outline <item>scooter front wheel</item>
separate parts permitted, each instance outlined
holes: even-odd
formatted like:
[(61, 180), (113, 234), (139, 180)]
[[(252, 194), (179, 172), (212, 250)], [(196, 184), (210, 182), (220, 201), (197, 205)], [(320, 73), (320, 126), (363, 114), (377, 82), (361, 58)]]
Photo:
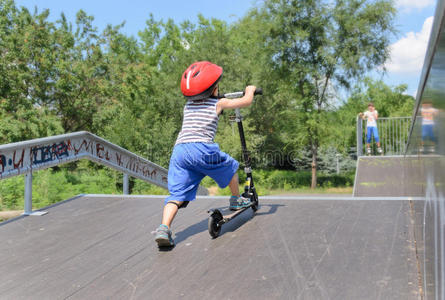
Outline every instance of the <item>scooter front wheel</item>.
[(253, 195), (251, 199), (252, 203), (251, 207), (254, 213), (255, 212), (259, 209), (258, 208), (259, 201), (258, 200), (258, 196), (255, 191), (254, 191)]

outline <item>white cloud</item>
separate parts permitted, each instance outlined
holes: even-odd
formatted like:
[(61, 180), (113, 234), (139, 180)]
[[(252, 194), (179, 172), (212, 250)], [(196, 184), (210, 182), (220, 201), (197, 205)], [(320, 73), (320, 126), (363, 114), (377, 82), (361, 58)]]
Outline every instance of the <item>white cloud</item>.
[(391, 54), (390, 60), (386, 65), (386, 67), (389, 72), (400, 73), (413, 73), (420, 72), (423, 65), (427, 46), (433, 21), (433, 17), (430, 17), (425, 20), (421, 31), (417, 33), (413, 32), (409, 32), (402, 38), (396, 42), (390, 45), (389, 49)]
[(401, 9), (405, 11), (409, 11), (413, 9), (417, 9), (420, 10), (424, 8), (435, 4), (436, 2), (436, 0), (396, 0), (396, 6)]

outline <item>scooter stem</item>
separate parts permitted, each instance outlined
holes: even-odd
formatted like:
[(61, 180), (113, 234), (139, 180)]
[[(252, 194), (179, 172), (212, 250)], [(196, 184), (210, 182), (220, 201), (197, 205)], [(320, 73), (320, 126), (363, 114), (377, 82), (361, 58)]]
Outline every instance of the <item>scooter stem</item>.
[(249, 153), (247, 149), (242, 121), (242, 116), (239, 108), (236, 108), (235, 111), (236, 117), (235, 121), (237, 122), (240, 138), (240, 143), (241, 141), (243, 159), (245, 164), (245, 170), (247, 177), (252, 177), (251, 174), (251, 163)]

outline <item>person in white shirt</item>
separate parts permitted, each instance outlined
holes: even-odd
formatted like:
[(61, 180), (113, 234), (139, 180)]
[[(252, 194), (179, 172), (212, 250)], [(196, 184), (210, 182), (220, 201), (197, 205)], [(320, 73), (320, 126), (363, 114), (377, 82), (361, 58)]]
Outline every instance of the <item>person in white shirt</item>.
[(367, 120), (367, 132), (366, 136), (367, 150), (367, 154), (369, 155), (371, 154), (371, 150), (370, 143), (371, 145), (372, 136), (374, 136), (374, 140), (376, 141), (378, 153), (382, 155), (383, 151), (380, 144), (379, 136), (376, 122), (378, 118), (378, 114), (377, 109), (376, 111), (373, 103), (369, 103), (368, 105), (368, 109), (366, 112), (362, 113), (359, 114), (360, 117)]

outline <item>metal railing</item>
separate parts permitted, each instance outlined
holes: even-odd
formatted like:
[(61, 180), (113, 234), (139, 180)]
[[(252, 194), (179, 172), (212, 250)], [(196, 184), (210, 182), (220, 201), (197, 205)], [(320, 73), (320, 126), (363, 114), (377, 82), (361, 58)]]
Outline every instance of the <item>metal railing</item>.
[[(377, 126), (381, 145), (384, 155), (403, 155), (405, 152), (409, 134), (409, 130), (411, 123), (411, 117), (393, 117), (389, 118), (383, 117), (377, 119)], [(365, 155), (366, 149), (365, 144), (366, 146), (366, 121), (357, 116), (356, 122), (357, 134), (357, 157)], [(374, 138), (372, 138), (371, 145), (372, 153), (376, 154), (376, 144)]]
[[(69, 162), (85, 158), (112, 168), (123, 173), (123, 194), (129, 194), (129, 176), (137, 178), (158, 186), (167, 189), (167, 178), (168, 170), (133, 153), (95, 135), (85, 131), (37, 139), (15, 143), (0, 145), (0, 180), (10, 177), (20, 175), (25, 175), (25, 198), (24, 215), (39, 214), (43, 212), (32, 212), (32, 172)], [(207, 194), (206, 188), (200, 187), (199, 194)]]

